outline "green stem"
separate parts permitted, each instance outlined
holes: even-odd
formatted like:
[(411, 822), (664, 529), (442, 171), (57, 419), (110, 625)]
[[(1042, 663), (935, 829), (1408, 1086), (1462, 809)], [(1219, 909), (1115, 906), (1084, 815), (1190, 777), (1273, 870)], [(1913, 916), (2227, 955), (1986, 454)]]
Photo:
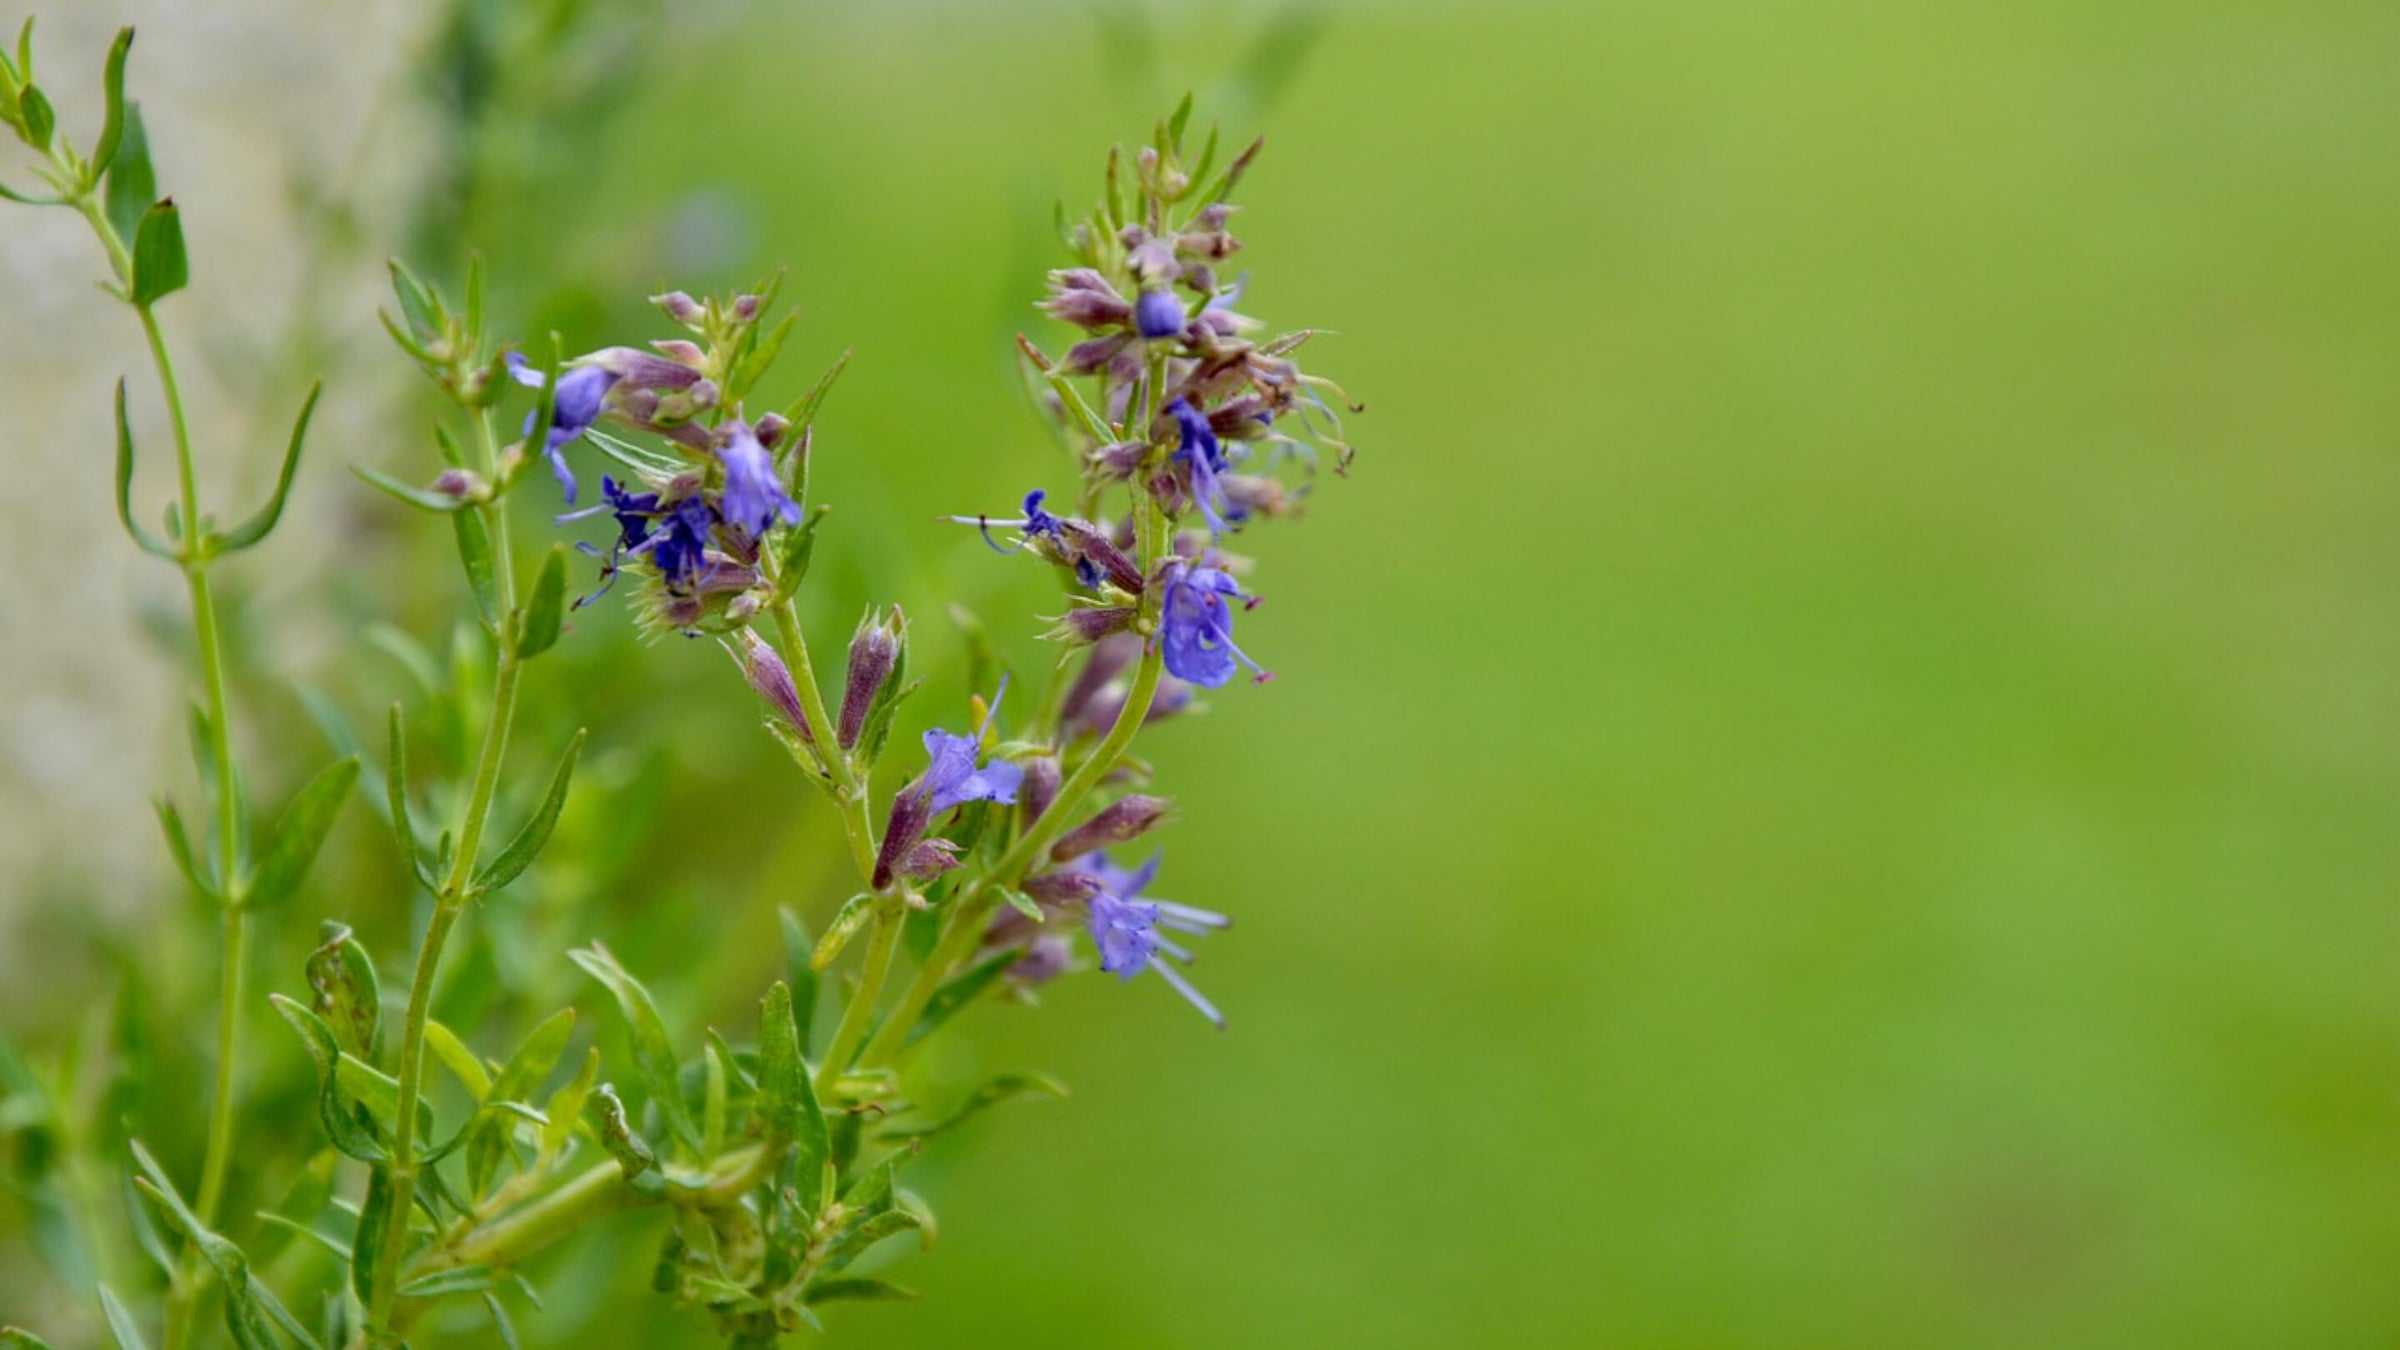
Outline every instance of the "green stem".
[[(695, 1183), (669, 1182), (668, 1186), (646, 1194), (628, 1186), (621, 1166), (613, 1161), (597, 1164), (533, 1201), (483, 1223), (439, 1251), (431, 1252), (407, 1269), (412, 1278), (468, 1264), (506, 1270), (582, 1228), (618, 1212), (660, 1204), (705, 1211), (739, 1203), (741, 1198), (772, 1175), (790, 1141), (778, 1139), (733, 1149), (720, 1157)], [(392, 1315), (391, 1330), (405, 1334), (432, 1304), (431, 1298), (399, 1301)]]
[(817, 1096), (826, 1098), (859, 1049), (892, 966), (903, 926), (898, 917), (878, 902), (868, 947), (861, 969), (860, 983), (849, 998), (833, 1038), (821, 1060), (816, 1081)]
[[(208, 572), (210, 558), (202, 532), (199, 493), (188, 419), (170, 355), (151, 305), (134, 304), (169, 414), (175, 448), (179, 507), (179, 553), (190, 599), (214, 772), (213, 801), (224, 935), (210, 1119), (195, 1207), (202, 1224), (213, 1224), (221, 1206), (231, 1161), (241, 1009), (246, 960), (246, 921), (240, 893), (243, 848), (239, 774), (232, 747), (223, 639)], [(164, 1339), (171, 1350), (183, 1344), (193, 1306), (204, 1284), (194, 1253), (187, 1249), (182, 1268), (174, 1274), (165, 1308)], [(107, 219), (86, 193), (77, 205), (98, 234), (119, 277), (129, 276), (130, 261)]]
[[(408, 1237), (418, 1165), (413, 1153), (417, 1103), (422, 1093), (425, 1058), (425, 1030), (439, 964), (449, 936), (465, 906), (483, 834), (494, 802), (516, 705), (521, 663), (516, 651), (515, 579), (505, 504), (481, 505), (494, 546), (495, 577), (502, 618), (492, 706), (450, 869), (443, 882), (417, 958), (402, 1029), (396, 1111), (391, 1149), (392, 1200), (385, 1234), (378, 1248), (369, 1321), (371, 1327), (389, 1328), (401, 1262)], [(479, 418), (483, 464), (487, 476), (493, 472), (499, 453), (489, 413)]]

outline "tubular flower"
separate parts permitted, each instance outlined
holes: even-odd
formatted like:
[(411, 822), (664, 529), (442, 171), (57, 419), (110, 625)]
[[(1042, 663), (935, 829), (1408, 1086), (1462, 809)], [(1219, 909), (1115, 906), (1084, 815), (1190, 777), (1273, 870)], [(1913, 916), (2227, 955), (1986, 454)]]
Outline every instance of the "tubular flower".
[(1255, 672), (1254, 683), (1262, 683), (1273, 677), (1235, 645), (1232, 634), (1233, 615), (1227, 597), (1243, 601), (1245, 608), (1257, 604), (1256, 598), (1241, 591), (1231, 575), (1218, 567), (1176, 559), (1169, 562), (1164, 573), (1165, 586), (1160, 632), (1166, 672), (1200, 687), (1218, 688), (1230, 681), (1240, 663)]
[[(569, 504), (576, 500), (578, 483), (565, 457), (563, 448), (584, 434), (601, 416), (607, 394), (620, 376), (597, 364), (574, 365), (559, 374), (552, 400), (552, 415), (543, 450)], [(512, 352), (506, 357), (512, 377), (520, 384), (535, 389), (543, 388), (546, 378), (519, 353)], [(530, 438), (540, 410), (529, 411), (521, 434)]]
[(1190, 965), (1195, 957), (1165, 933), (1197, 936), (1229, 927), (1232, 921), (1225, 915), (1168, 901), (1142, 898), (1141, 893), (1156, 876), (1161, 858), (1155, 855), (1139, 868), (1129, 870), (1114, 865), (1102, 853), (1092, 853), (1075, 865), (1098, 879), (1100, 890), (1086, 902), (1087, 926), (1099, 952), (1101, 969), (1127, 981), (1146, 967), (1157, 971), (1175, 990), (1221, 1029), (1226, 1019), (1166, 958)]

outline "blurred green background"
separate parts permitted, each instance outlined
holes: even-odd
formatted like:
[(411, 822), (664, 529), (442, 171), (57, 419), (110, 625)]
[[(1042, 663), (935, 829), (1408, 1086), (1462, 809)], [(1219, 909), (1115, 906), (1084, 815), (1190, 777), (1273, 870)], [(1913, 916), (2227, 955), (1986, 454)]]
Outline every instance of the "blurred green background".
[[(941, 604), (963, 598), (1024, 663), (1055, 594), (933, 516), (1000, 506), (1066, 473), (1015, 381), (1008, 353), (1052, 260), (1051, 202), (1089, 200), (1108, 141), (1136, 136), (1179, 95), (1270, 147), (1242, 192), (1251, 313), (1333, 331), (1306, 354), (1366, 402), (1354, 474), (1321, 486), (1306, 520), (1245, 535), (1266, 600), (1240, 636), (1281, 678), (1145, 740), (1181, 806), (1162, 893), (1240, 916), (1197, 973), (1233, 1021), (1219, 1036), (1156, 983), (1075, 982), (1034, 1011), (983, 1008), (930, 1077), (1048, 1067), (1075, 1099), (997, 1112), (921, 1166), (943, 1240), (892, 1270), (924, 1303), (831, 1310), (834, 1343), (864, 1346), (2370, 1346), (2400, 1331), (2400, 8), (2325, 0), (2161, 5), (2042, 1), (2012, 5), (809, 6), (711, 11), (614, 72), (596, 103), (478, 144), (439, 239), (366, 241), (453, 268), (469, 243), (488, 254), (515, 313), (581, 347), (664, 335), (640, 295), (737, 283), (784, 264), (804, 318), (780, 379), (795, 392), (844, 346), (858, 353), (821, 425), (816, 495), (837, 505), (809, 621), (832, 644), (870, 596), (903, 602), (934, 651), (957, 652)], [(484, 926), (504, 1008), (600, 998), (554, 954), (598, 936), (654, 982), (677, 1025), (736, 1024), (774, 968), (774, 904), (824, 915), (841, 896), (836, 838), (708, 645), (636, 642), (612, 604), (586, 613), (520, 750), (529, 765), (584, 721), (599, 753), (568, 827), (584, 854)], [(376, 615), (436, 638), (459, 610), (440, 541), (367, 535), (323, 593), (345, 635)], [(589, 1255), (545, 1263), (550, 1308), (518, 1323), (539, 1344), (711, 1344), (701, 1320), (612, 1287)], [(364, 727), (402, 685), (349, 639), (311, 671), (253, 671), (250, 717), (302, 764), (324, 752), (288, 688), (306, 676)], [(384, 842), (360, 812), (321, 903), (398, 952), (404, 924)], [(19, 891), (67, 993), (110, 987), (56, 885)], [(323, 456), (321, 489), (376, 530), (395, 522), (332, 466), (431, 462), (397, 415), (390, 441)], [(262, 1024), (254, 1081), (301, 1101), (303, 1061)], [(654, 1240), (636, 1217), (605, 1238), (644, 1271)], [(368, 353), (351, 387), (380, 398), (399, 359)], [(31, 1035), (66, 1019), (21, 989), (8, 1001)], [(957, 721), (955, 674), (914, 715)], [(0, 1294), (42, 1278), (0, 1255)]]

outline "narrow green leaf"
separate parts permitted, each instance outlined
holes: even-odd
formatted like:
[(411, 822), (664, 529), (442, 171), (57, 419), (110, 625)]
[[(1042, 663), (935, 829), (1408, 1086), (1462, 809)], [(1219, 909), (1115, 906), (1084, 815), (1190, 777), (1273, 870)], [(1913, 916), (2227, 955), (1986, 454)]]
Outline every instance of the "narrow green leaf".
[(830, 508), (820, 506), (812, 510), (799, 525), (780, 531), (773, 541), (777, 566), (775, 594), (778, 603), (795, 595), (809, 570), (818, 535), (819, 527)]
[(322, 770), (296, 794), (281, 816), (257, 868), (248, 881), (237, 890), (237, 901), (246, 906), (265, 909), (284, 901), (300, 887), (343, 805), (356, 785), (360, 767), (357, 759), (344, 758)]
[(553, 545), (538, 575), (518, 629), (516, 651), (519, 659), (528, 659), (539, 655), (555, 644), (559, 637), (565, 608), (566, 563), (567, 551), (564, 545)]
[(351, 1258), (351, 1252), (339, 1240), (320, 1231), (309, 1225), (271, 1211), (260, 1211), (255, 1215), (261, 1222), (312, 1242), (346, 1266)]
[(187, 286), (189, 278), (188, 259), (178, 211), (172, 198), (162, 198), (141, 215), (133, 247), (133, 272), (130, 295), (136, 306), (149, 306)]
[(1035, 1073), (1008, 1073), (997, 1076), (977, 1089), (948, 1116), (923, 1127), (888, 1129), (882, 1132), (881, 1138), (896, 1141), (921, 1140), (955, 1128), (988, 1108), (1013, 1100), (1038, 1097), (1064, 1098), (1069, 1095), (1065, 1086), (1047, 1075)]
[(388, 814), (396, 841), (421, 886), (430, 894), (438, 894), (440, 886), (423, 858), (411, 818), (408, 795), (405, 733), (402, 705), (395, 700), (389, 715), (388, 754), (385, 776)]
[(589, 1047), (582, 1067), (570, 1082), (551, 1095), (544, 1108), (548, 1121), (542, 1132), (542, 1152), (545, 1157), (555, 1154), (566, 1145), (583, 1116), (586, 1102), (597, 1084), (601, 1061), (598, 1047)]
[(135, 1320), (113, 1292), (105, 1285), (99, 1285), (97, 1291), (107, 1325), (120, 1350), (148, 1350), (148, 1344)]
[(480, 510), (460, 510), (452, 514), (458, 552), (482, 621), (486, 628), (496, 632), (501, 618), (491, 538)]
[[(571, 1007), (551, 1015), (535, 1027), (490, 1084), (483, 1100), (489, 1103), (526, 1103), (556, 1065), (574, 1029), (576, 1015)], [(477, 1117), (467, 1147), (470, 1190), (480, 1196), (506, 1154), (514, 1126), (505, 1114), (488, 1110)], [(546, 1116), (540, 1123), (547, 1127)]]
[(728, 1071), (726, 1062), (713, 1040), (703, 1046), (704, 1087), (701, 1123), (702, 1151), (704, 1156), (714, 1157), (723, 1150), (727, 1121)]
[(143, 213), (157, 196), (156, 183), (144, 124), (138, 102), (126, 101), (120, 141), (109, 161), (103, 183), (104, 212), (120, 239), (133, 239)]
[(482, 1293), (490, 1288), (494, 1277), (490, 1268), (480, 1265), (466, 1265), (435, 1272), (401, 1284), (396, 1291), (399, 1297), (427, 1298), (460, 1293)]
[(762, 1001), (759, 1052), (760, 1109), (772, 1131), (793, 1140), (792, 1164), (801, 1189), (801, 1204), (810, 1215), (820, 1212), (827, 1197), (822, 1194), (823, 1165), (831, 1149), (828, 1126), (800, 1049), (789, 988), (779, 981), (772, 985)]
[(155, 800), (154, 805), (171, 853), (181, 874), (203, 897), (218, 898), (214, 883), (203, 875), (183, 821), (170, 799), (163, 795)]
[(1193, 108), (1193, 94), (1187, 91), (1167, 122), (1167, 138), (1170, 149), (1179, 149), (1187, 125)]
[(475, 878), (474, 887), (479, 892), (490, 892), (506, 886), (527, 869), (546, 845), (564, 805), (580, 749), (588, 733), (579, 729), (558, 764), (545, 795), (535, 812), (501, 851)]
[(816, 945), (810, 963), (813, 969), (821, 972), (833, 963), (856, 932), (866, 924), (873, 912), (874, 894), (862, 892), (851, 897), (838, 912)]
[(15, 1326), (0, 1326), (0, 1350), (55, 1350), (49, 1342), (31, 1332)]
[(627, 1021), (635, 1064), (652, 1098), (678, 1138), (696, 1148), (699, 1137), (680, 1090), (678, 1062), (648, 990), (596, 941), (590, 949), (569, 952), (574, 962), (610, 990)]
[(94, 146), (87, 172), (86, 186), (97, 185), (100, 176), (109, 168), (123, 137), (125, 121), (124, 78), (127, 60), (134, 37), (134, 28), (126, 27), (119, 30), (107, 55), (103, 76), (104, 110), (103, 128)]
[(351, 1282), (357, 1297), (370, 1308), (375, 1302), (375, 1273), (382, 1245), (387, 1233), (393, 1201), (393, 1188), (388, 1167), (379, 1165), (372, 1169), (364, 1202), (360, 1211), (351, 1253)]
[(361, 1120), (353, 1100), (342, 1091), (342, 1051), (333, 1030), (312, 1012), (281, 994), (269, 994), (270, 1004), (300, 1037), (317, 1070), (319, 1085), (318, 1102), (320, 1122), (334, 1148), (347, 1156), (370, 1162), (381, 1162), (387, 1155), (369, 1124)]
[(39, 88), (29, 84), (21, 90), (19, 112), (25, 140), (36, 150), (48, 151), (55, 126), (55, 113), (49, 101)]
[(134, 459), (134, 444), (128, 416), (126, 383), (121, 378), (117, 385), (115, 406), (117, 438), (115, 474), (117, 508), (121, 524), (140, 549), (157, 557), (174, 559), (175, 551), (162, 544), (147, 529), (136, 522), (131, 513), (131, 484)]
[(804, 1055), (813, 1042), (813, 1026), (820, 987), (820, 976), (812, 964), (813, 944), (803, 923), (789, 907), (780, 907), (779, 914), (785, 947), (787, 977), (792, 987), (792, 1001), (798, 1041)]
[(795, 435), (810, 428), (830, 390), (845, 370), (853, 355), (853, 349), (846, 349), (820, 377), (813, 387), (789, 408), (785, 415)]
[(460, 511), (466, 504), (461, 498), (408, 483), (366, 465), (352, 465), (352, 472), (362, 480), (404, 503), (426, 510), (439, 513)]
[(397, 300), (411, 331), (420, 337), (429, 338), (440, 336), (443, 317), (438, 296), (402, 262), (395, 258), (387, 262)]
[(893, 1208), (864, 1221), (845, 1236), (823, 1263), (823, 1268), (830, 1271), (838, 1271), (855, 1261), (877, 1243), (900, 1233), (918, 1229), (922, 1225), (918, 1215), (903, 1209)]
[(480, 1105), (490, 1094), (492, 1082), (489, 1072), (457, 1035), (440, 1022), (429, 1019), (425, 1025), (425, 1043), (468, 1091), (471, 1097)]
[(509, 1317), (495, 1293), (487, 1291), (482, 1294), (482, 1301), (506, 1350), (521, 1350), (517, 1334)]
[(256, 514), (220, 539), (216, 547), (222, 552), (235, 552), (250, 547), (263, 539), (275, 528), (286, 505), (313, 412), (323, 391), (322, 380), (313, 385), (294, 423), (272, 495), (269, 500)]
[(328, 922), (321, 936), (321, 943), (306, 960), (304, 970), (313, 994), (314, 1011), (334, 1029), (343, 1048), (372, 1064), (381, 1057), (381, 1009), (379, 981), (370, 956), (346, 925)]
[(916, 1024), (909, 1029), (905, 1043), (912, 1045), (926, 1037), (992, 986), (1022, 954), (1012, 949), (994, 955), (945, 982), (927, 1002)]
[(806, 1303), (812, 1305), (836, 1301), (909, 1301), (921, 1297), (916, 1291), (881, 1279), (862, 1277), (817, 1280), (809, 1286), (803, 1297)]

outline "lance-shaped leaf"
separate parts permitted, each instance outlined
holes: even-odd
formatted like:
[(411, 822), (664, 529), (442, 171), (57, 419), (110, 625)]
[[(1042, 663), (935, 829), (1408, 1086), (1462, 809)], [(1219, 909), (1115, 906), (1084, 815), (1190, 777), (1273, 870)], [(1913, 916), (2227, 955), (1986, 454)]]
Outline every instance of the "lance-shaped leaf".
[(241, 904), (256, 908), (269, 908), (286, 899), (299, 888), (343, 805), (357, 782), (359, 761), (346, 757), (323, 769), (298, 792), (280, 817), (256, 871), (236, 893)]
[(488, 630), (496, 631), (501, 618), (492, 542), (481, 511), (461, 510), (452, 515), (458, 552), (482, 621)]
[(813, 1026), (821, 980), (812, 962), (814, 945), (803, 922), (787, 907), (780, 907), (779, 914), (785, 947), (786, 969), (792, 988), (792, 1002), (799, 1043), (804, 1055), (813, 1040)]
[(699, 1136), (680, 1089), (678, 1063), (649, 991), (596, 941), (590, 949), (572, 951), (569, 955), (575, 963), (609, 989), (627, 1020), (635, 1064), (651, 1097), (677, 1137), (696, 1149)]
[(872, 893), (862, 892), (851, 897), (838, 912), (816, 945), (810, 961), (813, 970), (821, 971), (829, 967), (856, 933), (872, 916), (875, 897)]
[(826, 1198), (822, 1192), (823, 1165), (830, 1152), (829, 1130), (800, 1049), (789, 988), (779, 981), (772, 985), (762, 1002), (759, 1051), (760, 1109), (772, 1131), (792, 1140), (792, 1161), (804, 1208), (811, 1216), (820, 1211)]
[(437, 1021), (428, 1020), (425, 1026), (426, 1044), (468, 1091), (469, 1095), (480, 1106), (491, 1090), (491, 1078), (489, 1072), (453, 1030)]
[(508, 1143), (515, 1126), (509, 1114), (497, 1108), (502, 1103), (525, 1103), (548, 1076), (562, 1054), (575, 1025), (575, 1012), (564, 1008), (538, 1024), (494, 1078), (484, 1098), (488, 1108), (477, 1115), (466, 1145), (470, 1192), (480, 1197), (508, 1153)]
[(545, 795), (535, 812), (495, 858), (476, 875), (473, 888), (481, 894), (504, 887), (525, 871), (545, 847), (563, 808), (580, 748), (588, 732), (579, 729), (558, 764)]
[(516, 653), (519, 659), (530, 659), (546, 651), (556, 643), (560, 634), (565, 605), (566, 550), (563, 545), (554, 545), (545, 559), (521, 618), (516, 641)]
[(1021, 956), (1020, 952), (1009, 950), (998, 953), (945, 982), (927, 1002), (915, 1026), (909, 1028), (905, 1044), (913, 1045), (927, 1036), (959, 1011), (969, 1005), (1004, 974)]
[(884, 1280), (866, 1277), (821, 1279), (809, 1285), (803, 1297), (806, 1304), (813, 1305), (836, 1301), (913, 1301), (921, 1296), (915, 1291)]
[(227, 1328), (240, 1350), (280, 1350), (272, 1323), (260, 1303), (246, 1256), (238, 1246), (204, 1226), (180, 1196), (166, 1172), (138, 1141), (130, 1143), (138, 1173), (133, 1182), (136, 1189), (156, 1207), (161, 1217), (197, 1251), (218, 1277)]
[(400, 1284), (396, 1292), (402, 1298), (429, 1298), (452, 1294), (484, 1292), (491, 1287), (495, 1275), (488, 1267), (481, 1265), (465, 1265), (434, 1272)]
[(625, 1178), (636, 1190), (646, 1194), (655, 1194), (663, 1190), (663, 1180), (658, 1171), (655, 1152), (629, 1122), (624, 1105), (611, 1084), (600, 1084), (585, 1102), (586, 1118), (602, 1146), (618, 1163)]
[(269, 994), (270, 1004), (299, 1034), (316, 1067), (319, 1080), (318, 1104), (321, 1124), (333, 1146), (344, 1155), (367, 1161), (382, 1161), (387, 1155), (368, 1124), (360, 1119), (354, 1106), (340, 1090), (338, 1067), (341, 1052), (338, 1041), (323, 1021), (280, 994)]
[(465, 498), (408, 483), (369, 466), (353, 464), (352, 472), (363, 481), (402, 502), (425, 510), (440, 513), (459, 511), (467, 505)]
[(144, 212), (137, 226), (133, 248), (133, 270), (130, 297), (136, 306), (147, 307), (185, 287), (189, 281), (188, 259), (178, 210), (171, 198), (162, 198)]
[(586, 1102), (597, 1084), (601, 1061), (599, 1049), (595, 1046), (588, 1049), (583, 1065), (574, 1078), (550, 1096), (544, 1108), (548, 1123), (543, 1127), (541, 1151), (544, 1158), (556, 1154), (569, 1141), (578, 1122), (582, 1120)]
[(894, 1207), (873, 1216), (860, 1223), (846, 1235), (823, 1262), (823, 1268), (828, 1271), (839, 1271), (862, 1256), (877, 1243), (900, 1233), (920, 1229), (923, 1223), (918, 1215), (908, 1210)]
[(176, 551), (164, 545), (143, 526), (137, 523), (131, 512), (131, 484), (134, 459), (134, 444), (128, 417), (126, 383), (121, 378), (117, 385), (115, 406), (117, 440), (115, 470), (116, 502), (121, 524), (140, 549), (157, 557), (173, 559)]
[(221, 537), (216, 546), (220, 552), (235, 552), (250, 547), (265, 538), (276, 526), (284, 509), (300, 459), (310, 421), (324, 387), (320, 381), (313, 385), (294, 423), (272, 495), (266, 504), (252, 517)]
[(421, 886), (430, 894), (439, 894), (440, 885), (420, 851), (410, 812), (407, 781), (406, 743), (402, 705), (396, 701), (391, 708), (388, 726), (388, 755), (385, 776), (388, 815), (396, 840)]
[(334, 1029), (342, 1047), (371, 1064), (380, 1058), (382, 1041), (379, 981), (370, 956), (347, 926), (328, 921), (320, 944), (307, 959), (304, 970), (313, 995), (314, 1011)]
[(352, 1249), (351, 1278), (353, 1289), (361, 1302), (371, 1307), (375, 1301), (375, 1277), (383, 1242), (387, 1239), (394, 1196), (390, 1172), (387, 1166), (377, 1165), (370, 1172), (368, 1188), (360, 1211)]
[(125, 68), (134, 36), (134, 29), (126, 26), (118, 31), (106, 58), (103, 76), (104, 114), (103, 128), (94, 146), (87, 172), (86, 186), (96, 185), (100, 176), (109, 169), (123, 139), (126, 117), (124, 90)]
[(779, 532), (773, 543), (777, 567), (775, 598), (778, 603), (794, 597), (808, 572), (822, 521), (831, 508), (820, 506), (811, 510), (799, 525)]
[(180, 814), (171, 801), (162, 794), (154, 803), (170, 852), (183, 876), (202, 895), (211, 899), (219, 898), (214, 881), (204, 875)]
[(129, 100), (124, 104), (124, 118), (120, 141), (107, 167), (103, 185), (104, 212), (121, 240), (134, 237), (143, 213), (158, 194), (145, 128), (138, 102)]
[[(49, 1342), (31, 1332), (15, 1326), (0, 1326), (0, 1350), (55, 1350)], [(107, 1290), (102, 1286), (101, 1291), (105, 1295)]]
[(25, 140), (36, 150), (48, 151), (55, 127), (55, 112), (46, 95), (37, 87), (28, 84), (20, 91), (19, 120)]
[(106, 1323), (114, 1340), (121, 1350), (148, 1350), (148, 1344), (134, 1318), (114, 1293), (104, 1283), (96, 1288)]
[(1069, 1095), (1065, 1086), (1050, 1076), (1037, 1073), (1007, 1073), (995, 1077), (977, 1089), (948, 1116), (932, 1124), (919, 1127), (887, 1129), (880, 1136), (892, 1141), (921, 1140), (955, 1128), (990, 1107), (1012, 1100), (1041, 1097), (1062, 1099)]

